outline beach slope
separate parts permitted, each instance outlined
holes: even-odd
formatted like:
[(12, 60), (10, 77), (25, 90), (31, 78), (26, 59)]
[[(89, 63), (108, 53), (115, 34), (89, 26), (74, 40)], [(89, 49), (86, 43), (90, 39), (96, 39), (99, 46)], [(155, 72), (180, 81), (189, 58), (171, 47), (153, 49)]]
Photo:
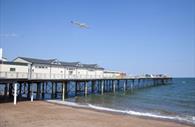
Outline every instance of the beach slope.
[(117, 114), (100, 112), (86, 109), (69, 107), (55, 104), (48, 103), (43, 101), (35, 101), (33, 102), (20, 102), (15, 106), (11, 103), (4, 103), (0, 104), (0, 127), (41, 127), (95, 127), (131, 127), (129, 126), (136, 127), (188, 127), (188, 125), (185, 125), (178, 123), (166, 121), (157, 120), (146, 118), (148, 119), (125, 115), (121, 115)]

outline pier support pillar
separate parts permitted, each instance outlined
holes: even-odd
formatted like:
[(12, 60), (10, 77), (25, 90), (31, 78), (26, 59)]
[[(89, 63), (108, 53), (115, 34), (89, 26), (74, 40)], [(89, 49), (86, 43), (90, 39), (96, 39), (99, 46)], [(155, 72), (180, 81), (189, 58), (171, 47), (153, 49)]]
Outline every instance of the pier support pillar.
[(26, 82), (24, 82), (23, 91), (24, 94), (26, 94)]
[(110, 91), (113, 91), (113, 83), (111, 79), (110, 82)]
[(19, 100), (22, 96), (22, 83), (20, 81), (19, 86)]
[(57, 97), (57, 81), (55, 84), (55, 100)]
[(128, 80), (125, 80), (123, 86), (124, 84), (123, 88), (124, 92), (126, 91), (127, 81)]
[(102, 79), (101, 84), (101, 93), (103, 96), (104, 90), (104, 81)]
[(10, 83), (9, 86), (9, 98), (13, 97), (12, 96), (13, 83)]
[(62, 101), (66, 100), (65, 99), (65, 82), (63, 82), (62, 85)]
[(27, 94), (27, 98), (30, 99), (30, 83), (28, 81), (28, 85)]
[(114, 79), (113, 81), (113, 90), (114, 94), (115, 92), (116, 85)]
[(67, 82), (62, 82), (62, 100), (64, 101), (68, 94), (67, 91)]
[(32, 83), (29, 85), (31, 89), (31, 102), (33, 102), (34, 98), (33, 99), (34, 95), (33, 97), (34, 92), (33, 87), (33, 83)]
[(46, 98), (45, 97), (45, 92), (44, 87), (45, 83), (43, 81), (42, 83), (42, 99)]
[(41, 84), (39, 83), (37, 83), (37, 88), (36, 99), (40, 100), (38, 99), (40, 99), (41, 88)]
[(96, 92), (95, 91), (95, 81), (92, 81), (92, 85), (91, 83), (92, 87), (92, 93)]
[(76, 81), (75, 84), (75, 96), (77, 96), (78, 83), (78, 81)]
[(46, 82), (46, 94), (48, 90), (48, 82)]
[(51, 95), (51, 99), (54, 99), (54, 82), (51, 83), (52, 87), (51, 85), (52, 92)]
[(85, 96), (87, 96), (88, 92), (88, 84), (86, 80), (85, 85)]
[(16, 105), (17, 99), (17, 83), (14, 83), (14, 105)]
[(118, 91), (120, 91), (120, 80), (117, 80)]
[(104, 90), (102, 91), (106, 92), (106, 80), (104, 80), (102, 81), (104, 86), (103, 85)]
[(7, 92), (8, 84), (5, 84), (4, 93), (5, 98), (7, 96)]
[(134, 83), (134, 79), (133, 78), (131, 85), (131, 90), (133, 90)]

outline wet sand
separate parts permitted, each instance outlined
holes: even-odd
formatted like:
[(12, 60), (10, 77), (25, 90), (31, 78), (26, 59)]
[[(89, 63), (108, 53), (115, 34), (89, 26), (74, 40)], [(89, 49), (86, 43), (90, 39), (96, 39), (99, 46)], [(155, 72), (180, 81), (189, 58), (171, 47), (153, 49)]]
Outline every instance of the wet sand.
[(79, 108), (75, 108), (71, 107), (48, 103), (43, 101), (37, 101), (31, 102), (28, 101), (24, 102), (20, 102), (15, 106), (11, 103), (1, 103), (0, 106), (0, 127), (55, 127), (189, 127), (189, 125), (186, 125), (174, 122), (157, 120), (153, 119), (148, 119), (142, 118), (126, 115), (121, 115), (117, 114), (100, 112), (92, 110)]

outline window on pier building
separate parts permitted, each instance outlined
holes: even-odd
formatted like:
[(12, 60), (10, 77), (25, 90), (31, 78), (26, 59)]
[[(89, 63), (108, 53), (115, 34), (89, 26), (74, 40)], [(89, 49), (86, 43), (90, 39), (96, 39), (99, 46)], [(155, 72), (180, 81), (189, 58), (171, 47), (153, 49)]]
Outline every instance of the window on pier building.
[(14, 68), (10, 68), (10, 69), (11, 72), (15, 72), (17, 70)]
[(69, 75), (72, 75), (73, 73), (73, 71), (69, 71)]

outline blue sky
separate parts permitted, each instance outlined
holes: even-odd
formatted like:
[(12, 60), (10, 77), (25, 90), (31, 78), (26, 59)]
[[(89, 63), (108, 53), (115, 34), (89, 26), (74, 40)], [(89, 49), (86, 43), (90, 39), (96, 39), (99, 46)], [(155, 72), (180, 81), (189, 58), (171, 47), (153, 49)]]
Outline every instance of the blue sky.
[[(168, 74), (172, 76), (183, 77), (191, 76), (195, 77), (195, 0), (79, 0), (5, 0), (0, 0), (0, 47), (2, 47), (4, 51), (4, 56), (11, 60), (18, 56), (22, 56), (40, 58), (55, 58), (66, 61), (79, 61), (83, 63), (96, 63), (107, 68), (108, 69), (124, 71), (132, 75), (150, 73), (161, 73)], [(89, 25), (90, 29), (81, 29), (75, 26), (70, 23), (71, 20), (77, 20), (85, 23)]]

